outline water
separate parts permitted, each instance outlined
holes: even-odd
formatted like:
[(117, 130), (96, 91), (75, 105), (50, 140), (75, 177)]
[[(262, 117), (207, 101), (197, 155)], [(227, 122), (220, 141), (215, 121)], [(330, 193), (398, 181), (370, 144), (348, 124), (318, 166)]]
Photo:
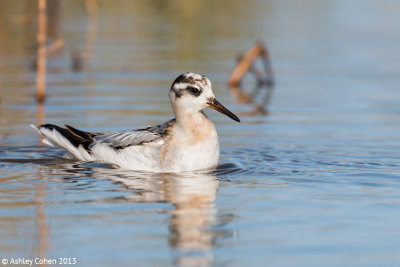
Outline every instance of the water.
[[(34, 59), (35, 28), (32, 23), (24, 24), (21, 15), (34, 13), (34, 2), (1, 1), (0, 83), (1, 95), (0, 118), (0, 258), (76, 258), (79, 266), (204, 266), (398, 266), (400, 262), (399, 190), (400, 186), (400, 127), (399, 55), (400, 32), (398, 14), (400, 4), (396, 1), (273, 1), (162, 1), (142, 1), (128, 2), (99, 2), (98, 34), (86, 37), (87, 19), (83, 1), (71, 1), (52, 6), (54, 15), (49, 32), (51, 41), (62, 36), (66, 46), (50, 55), (48, 65), (48, 98), (43, 108), (36, 106), (33, 98), (35, 75), (29, 67)], [(103, 164), (78, 162), (64, 158), (64, 151), (43, 146), (28, 125), (42, 122), (73, 125), (86, 130), (109, 131), (145, 126), (169, 120), (172, 114), (167, 96), (169, 85), (177, 75), (186, 71), (202, 72), (212, 80), (215, 93), (222, 103), (237, 114), (246, 114), (253, 108), (248, 104), (238, 104), (226, 87), (226, 81), (235, 63), (236, 55), (249, 49), (256, 39), (264, 39), (270, 50), (276, 81), (267, 115), (239, 116), (243, 122), (238, 124), (212, 111), (206, 111), (216, 125), (221, 141), (221, 162), (217, 170), (208, 173), (162, 174), (122, 171)], [(93, 62), (82, 73), (71, 70), (70, 53), (83, 53), (87, 47)], [(246, 83), (245, 91), (253, 87)]]

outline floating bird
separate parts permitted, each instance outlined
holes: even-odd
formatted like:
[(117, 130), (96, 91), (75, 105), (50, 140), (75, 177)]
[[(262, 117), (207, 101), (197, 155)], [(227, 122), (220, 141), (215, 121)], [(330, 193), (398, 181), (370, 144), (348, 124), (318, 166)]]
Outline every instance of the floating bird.
[(52, 124), (46, 124), (38, 126), (31, 125), (43, 138), (44, 143), (51, 146), (58, 146), (66, 150), (79, 160), (86, 161), (97, 161), (114, 164), (125, 169), (164, 172), (177, 172), (210, 169), (217, 167), (220, 152), (218, 137), (215, 127), (202, 110), (209, 107), (226, 115), (235, 121), (240, 122), (239, 118), (217, 101), (212, 91), (210, 80), (202, 75), (187, 72), (177, 77), (171, 87), (169, 95), (175, 118), (164, 123), (140, 129), (120, 131), (108, 134), (82, 131), (67, 125), (63, 128)]

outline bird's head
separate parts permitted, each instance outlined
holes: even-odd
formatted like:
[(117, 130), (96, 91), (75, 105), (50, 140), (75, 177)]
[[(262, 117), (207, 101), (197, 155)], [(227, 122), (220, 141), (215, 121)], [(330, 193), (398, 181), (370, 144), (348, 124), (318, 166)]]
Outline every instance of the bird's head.
[(200, 111), (205, 108), (209, 107), (218, 111), (226, 115), (235, 121), (240, 122), (240, 120), (237, 116), (227, 109), (215, 99), (214, 93), (212, 92), (211, 81), (203, 75), (187, 72), (182, 74), (176, 78), (171, 87), (169, 95), (173, 107), (176, 114), (182, 112), (187, 113), (195, 113)]

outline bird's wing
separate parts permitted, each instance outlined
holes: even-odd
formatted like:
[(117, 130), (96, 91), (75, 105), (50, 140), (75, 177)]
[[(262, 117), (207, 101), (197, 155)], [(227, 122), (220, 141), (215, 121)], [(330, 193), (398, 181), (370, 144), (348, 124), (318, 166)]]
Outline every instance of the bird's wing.
[(154, 142), (159, 140), (168, 133), (175, 121), (175, 118), (162, 124), (156, 125), (149, 127), (141, 129), (120, 131), (108, 134), (101, 135), (97, 135), (93, 137), (93, 141), (88, 148), (91, 148), (98, 144), (104, 144), (113, 148), (117, 150), (125, 148), (131, 146), (137, 146)]

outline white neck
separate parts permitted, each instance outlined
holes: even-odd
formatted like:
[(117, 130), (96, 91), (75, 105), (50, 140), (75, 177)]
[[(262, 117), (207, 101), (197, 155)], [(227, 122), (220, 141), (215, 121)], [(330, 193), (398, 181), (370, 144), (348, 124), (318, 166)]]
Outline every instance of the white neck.
[(201, 110), (193, 112), (193, 111), (188, 112), (190, 111), (179, 109), (175, 109), (174, 107), (174, 110), (176, 118), (176, 124), (181, 128), (184, 130), (189, 130), (200, 125), (204, 123), (209, 122), (208, 118), (205, 115)]

